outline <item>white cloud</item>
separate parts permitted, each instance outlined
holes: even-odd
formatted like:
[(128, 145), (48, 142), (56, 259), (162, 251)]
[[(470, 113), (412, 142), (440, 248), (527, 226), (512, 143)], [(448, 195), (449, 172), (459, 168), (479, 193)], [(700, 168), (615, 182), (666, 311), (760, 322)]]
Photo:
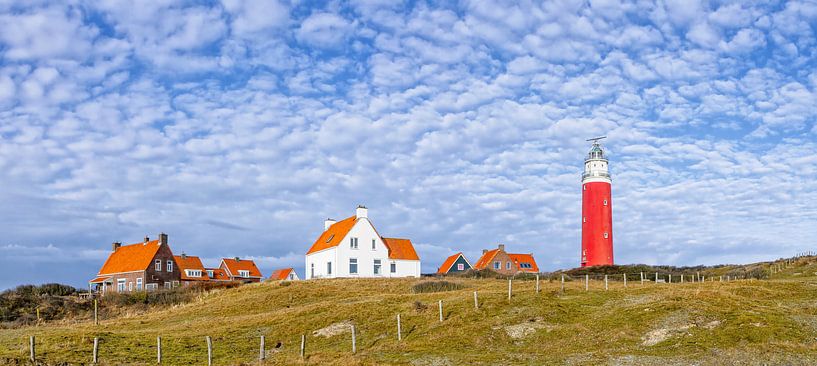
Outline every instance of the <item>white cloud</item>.
[(316, 13), (311, 15), (302, 22), (298, 30), (297, 35), (298, 39), (302, 42), (323, 48), (337, 48), (342, 47), (346, 38), (353, 28), (353, 24), (342, 17), (331, 13)]

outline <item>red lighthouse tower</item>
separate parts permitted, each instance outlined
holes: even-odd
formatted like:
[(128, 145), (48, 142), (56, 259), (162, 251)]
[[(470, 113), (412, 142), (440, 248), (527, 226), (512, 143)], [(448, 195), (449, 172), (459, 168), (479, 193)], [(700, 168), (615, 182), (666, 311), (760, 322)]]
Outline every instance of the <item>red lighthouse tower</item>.
[(608, 161), (599, 142), (605, 136), (586, 140), (594, 142), (585, 160), (585, 168), (582, 177), (582, 237), (581, 266), (610, 265), (614, 264), (613, 255), (612, 215), (611, 184)]

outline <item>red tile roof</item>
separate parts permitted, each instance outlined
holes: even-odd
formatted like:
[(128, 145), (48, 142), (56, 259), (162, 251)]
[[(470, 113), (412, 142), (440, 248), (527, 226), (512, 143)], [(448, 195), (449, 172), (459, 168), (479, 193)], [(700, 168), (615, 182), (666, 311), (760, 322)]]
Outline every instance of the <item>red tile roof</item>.
[(391, 238), (382, 238), (389, 251), (389, 259), (414, 260), (419, 260), (419, 257), (416, 252), (410, 240), (409, 239)]
[(439, 274), (443, 274), (447, 273), (459, 257), (463, 255), (461, 252), (448, 257), (438, 269), (437, 273)]
[(98, 276), (109, 274), (146, 270), (151, 264), (154, 257), (161, 246), (159, 240), (148, 241), (148, 242), (132, 244), (119, 247), (116, 251), (112, 252), (107, 259), (98, 273)]
[[(208, 281), (210, 277), (206, 275), (205, 269), (199, 257), (195, 256), (188, 256), (185, 255), (181, 256), (174, 256), (175, 261), (179, 268), (181, 273), (181, 280), (191, 280)], [(188, 276), (185, 270), (198, 270), (202, 271), (201, 276), (196, 277)]]
[(337, 246), (353, 227), (357, 220), (357, 216), (351, 216), (332, 225), (320, 235), (318, 239), (313, 244), (307, 253), (309, 254)]
[(290, 273), (294, 271), (294, 269), (292, 268), (286, 268), (284, 269), (280, 269), (273, 271), (270, 277), (270, 279), (275, 280), (287, 280)]
[(494, 249), (488, 251), (484, 253), (476, 263), (473, 268), (479, 270), (483, 269), (488, 268), (488, 266), (499, 251), (499, 249)]
[[(539, 272), (539, 269), (532, 254), (509, 254), (508, 255), (515, 264), (519, 271), (537, 273)], [(529, 263), (533, 268), (522, 268), (520, 263)]]
[[(252, 260), (245, 259), (223, 258), (222, 261), (223, 267), (227, 269), (229, 275), (234, 278), (238, 277), (239, 278), (261, 278), (262, 276), (260, 271)], [(245, 270), (249, 271), (249, 277), (243, 277), (239, 276), (239, 270)]]
[(99, 276), (101, 277), (97, 277), (90, 281), (88, 282), (91, 283), (102, 283), (114, 277), (110, 276)]
[(206, 268), (205, 271), (213, 271), (213, 276), (209, 278), (214, 281), (229, 281), (231, 280), (224, 269), (218, 268)]

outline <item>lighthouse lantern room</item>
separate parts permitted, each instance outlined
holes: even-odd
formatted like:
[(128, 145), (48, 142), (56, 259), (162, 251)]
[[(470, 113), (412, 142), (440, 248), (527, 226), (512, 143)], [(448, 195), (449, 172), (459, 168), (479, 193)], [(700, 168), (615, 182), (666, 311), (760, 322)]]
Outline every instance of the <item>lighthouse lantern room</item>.
[(585, 160), (585, 168), (582, 177), (582, 229), (581, 266), (613, 265), (612, 203), (611, 194), (611, 180), (608, 161), (604, 151), (599, 141), (606, 137), (598, 137), (587, 140), (593, 142), (590, 150)]

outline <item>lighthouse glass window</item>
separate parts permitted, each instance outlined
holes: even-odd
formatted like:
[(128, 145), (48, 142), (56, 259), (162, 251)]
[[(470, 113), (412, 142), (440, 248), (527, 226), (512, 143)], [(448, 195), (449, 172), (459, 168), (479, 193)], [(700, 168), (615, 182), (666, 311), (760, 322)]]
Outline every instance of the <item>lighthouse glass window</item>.
[(608, 237), (608, 233), (605, 232), (603, 235), (603, 236), (606, 240)]

